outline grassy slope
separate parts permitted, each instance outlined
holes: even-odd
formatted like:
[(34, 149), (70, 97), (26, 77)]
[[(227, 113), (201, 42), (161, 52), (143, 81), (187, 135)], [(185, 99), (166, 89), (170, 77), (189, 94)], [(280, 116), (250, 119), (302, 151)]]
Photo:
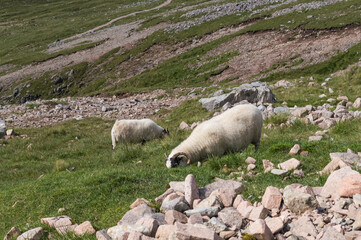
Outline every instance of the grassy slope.
[[(178, 131), (179, 122), (184, 121), (191, 123), (213, 115), (203, 110), (198, 102), (194, 100), (185, 103), (172, 112), (161, 110), (159, 114), (166, 116), (157, 120), (159, 124), (171, 129), (171, 137), (146, 143), (145, 146), (134, 144), (118, 146), (115, 152), (111, 152), (110, 130), (113, 122), (99, 119), (88, 119), (81, 121), (72, 120), (53, 127), (38, 129), (15, 129), (19, 134), (28, 134), (29, 138), (24, 139), (18, 138), (7, 141), (0, 141), (7, 146), (0, 146), (1, 163), (0, 168), (0, 201), (5, 204), (0, 205), (0, 235), (4, 235), (10, 227), (16, 226), (23, 230), (41, 225), (39, 218), (58, 215), (57, 210), (63, 206), (66, 210), (60, 214), (70, 215), (78, 224), (89, 219), (98, 230), (115, 225), (136, 198), (142, 197), (152, 200), (164, 191), (169, 181), (183, 180), (188, 173), (194, 174), (200, 187), (212, 182), (214, 177), (226, 178), (230, 171), (238, 171), (239, 166), (245, 173), (247, 165), (243, 161), (250, 155), (258, 160), (256, 169), (257, 175), (253, 177), (245, 177), (246, 190), (242, 195), (253, 201), (257, 201), (268, 184), (280, 187), (296, 182), (313, 186), (322, 186), (328, 176), (319, 177), (315, 172), (321, 170), (329, 161), (329, 152), (346, 151), (348, 147), (355, 151), (361, 151), (361, 145), (357, 144), (361, 136), (361, 120), (348, 121), (337, 125), (330, 130), (329, 136), (319, 142), (308, 143), (308, 138), (319, 128), (296, 121), (291, 127), (262, 130), (269, 138), (263, 138), (260, 149), (256, 154), (252, 145), (242, 153), (229, 154), (221, 158), (210, 158), (200, 169), (193, 165), (187, 168), (165, 169), (163, 153), (168, 153), (191, 132)], [(296, 142), (304, 149), (311, 153), (305, 157), (296, 156), (301, 162), (301, 167), (307, 176), (301, 180), (292, 176), (280, 177), (262, 173), (262, 159), (267, 159), (276, 164), (291, 158), (287, 153)], [(351, 72), (339, 77), (335, 77), (329, 82), (329, 86), (339, 90), (337, 94), (347, 94), (353, 101), (361, 88), (361, 68), (355, 68)], [(307, 88), (306, 83), (300, 83), (295, 88), (274, 90), (280, 101), (290, 101), (294, 98), (302, 99)], [(277, 125), (287, 119), (283, 117), (273, 117), (264, 124), (273, 123)], [(309, 99), (315, 102), (318, 97), (315, 95)], [(298, 100), (301, 106), (303, 100)], [(352, 89), (345, 86), (352, 85)], [(28, 149), (29, 143), (33, 146)]]

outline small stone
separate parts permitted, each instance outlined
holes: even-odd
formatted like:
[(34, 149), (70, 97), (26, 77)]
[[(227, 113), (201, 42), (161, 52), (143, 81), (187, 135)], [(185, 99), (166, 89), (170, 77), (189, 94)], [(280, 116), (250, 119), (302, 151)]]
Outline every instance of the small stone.
[(252, 170), (256, 168), (256, 165), (254, 164), (249, 164), (247, 168), (247, 172), (248, 171)]
[(9, 136), (14, 136), (15, 134), (15, 133), (13, 129), (9, 129), (6, 131), (6, 135)]
[(190, 127), (186, 122), (182, 121), (179, 126), (179, 129), (182, 130), (189, 130), (190, 128)]
[(86, 234), (95, 234), (96, 232), (95, 230), (89, 221), (86, 221), (84, 222), (75, 228), (74, 231), (75, 235), (80, 236), (82, 236)]
[(294, 176), (301, 178), (305, 176), (305, 175), (302, 169), (297, 170), (299, 169), (295, 169), (293, 173)]
[(253, 208), (252, 204), (248, 201), (244, 201), (242, 202), (238, 205), (237, 210), (242, 216), (242, 217), (247, 218), (248, 218), (253, 209)]
[(220, 237), (224, 239), (229, 239), (237, 233), (234, 231), (221, 231), (219, 234)]
[(361, 106), (361, 98), (357, 98), (353, 104), (352, 106), (355, 108), (360, 108)]
[(338, 101), (342, 101), (343, 100), (348, 101), (348, 97), (346, 96), (338, 96), (337, 99)]
[(272, 169), (271, 172), (272, 174), (277, 175), (283, 175), (287, 173), (289, 171), (285, 170), (277, 169)]
[(353, 228), (354, 232), (356, 230), (361, 230), (361, 209), (358, 209), (356, 213), (355, 220), (355, 222), (353, 224)]
[(274, 209), (275, 208), (279, 209), (281, 205), (282, 199), (282, 195), (279, 189), (275, 187), (271, 186), (268, 186), (262, 198), (262, 205), (266, 208), (270, 210)]
[(221, 239), (215, 232), (210, 229), (206, 227), (201, 225), (199, 226), (190, 225), (186, 224), (176, 223), (175, 226), (176, 226), (176, 230), (174, 236), (168, 238), (173, 239), (187, 239), (192, 240), (190, 239), (201, 240), (221, 240)]
[(263, 162), (264, 172), (266, 173), (270, 171), (274, 168), (274, 164), (268, 160), (263, 160)]
[(300, 145), (299, 144), (295, 144), (291, 149), (289, 152), (290, 155), (294, 155), (298, 154), (301, 149)]
[(292, 186), (294, 185), (288, 185), (290, 186), (286, 186), (283, 192), (283, 195), (284, 203), (293, 213), (300, 214), (306, 211), (307, 210), (311, 210), (316, 209), (317, 205), (318, 207), (317, 201), (311, 194), (305, 193), (301, 191), (296, 187)]
[(255, 222), (250, 225), (249, 229), (250, 233), (256, 237), (256, 239), (261, 240), (271, 240), (273, 239), (273, 235), (271, 231), (268, 227), (263, 219), (257, 219)]
[(307, 151), (301, 151), (300, 156), (308, 156), (309, 152)]
[(278, 164), (278, 167), (281, 169), (289, 171), (295, 169), (300, 165), (300, 161), (296, 160), (298, 159), (292, 158), (282, 163)]
[(322, 136), (310, 136), (308, 140), (309, 142), (314, 141), (319, 141), (324, 137)]
[(246, 163), (251, 164), (255, 164), (256, 163), (256, 159), (255, 159), (251, 157), (247, 157), (247, 159), (245, 161)]

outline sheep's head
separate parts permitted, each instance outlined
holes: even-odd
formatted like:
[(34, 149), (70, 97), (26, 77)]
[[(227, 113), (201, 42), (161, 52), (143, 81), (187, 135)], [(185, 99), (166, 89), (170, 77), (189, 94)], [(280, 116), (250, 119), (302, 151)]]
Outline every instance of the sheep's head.
[(188, 166), (190, 163), (190, 158), (188, 154), (183, 152), (180, 152), (168, 157), (165, 153), (166, 161), (166, 166), (167, 168), (171, 168), (181, 166)]
[(168, 128), (164, 129), (163, 129), (162, 133), (162, 137), (167, 136), (171, 135), (170, 134)]

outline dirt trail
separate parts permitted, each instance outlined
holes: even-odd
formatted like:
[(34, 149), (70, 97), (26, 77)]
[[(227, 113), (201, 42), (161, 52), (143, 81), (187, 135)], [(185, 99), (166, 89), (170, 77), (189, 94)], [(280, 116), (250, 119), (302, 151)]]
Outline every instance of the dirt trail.
[(109, 21), (108, 23), (98, 26), (83, 33), (78, 34), (62, 40), (63, 42), (68, 41), (77, 38), (81, 37), (87, 34), (92, 33), (105, 27), (109, 26), (115, 22), (121, 19), (128, 18), (126, 17), (134, 16), (137, 14), (159, 9), (170, 4), (172, 0), (167, 0), (167, 1), (153, 8), (135, 12), (122, 16), (116, 18)]
[(75, 40), (53, 48), (51, 52), (55, 52), (73, 47), (75, 45), (81, 42), (88, 41), (95, 42), (103, 40), (107, 40), (105, 42), (93, 48), (84, 50), (68, 55), (61, 56), (42, 62), (29, 64), (21, 69), (5, 75), (0, 76), (0, 88), (2, 87), (6, 88), (18, 81), (30, 75), (37, 77), (49, 71), (60, 70), (65, 67), (83, 62), (92, 62), (94, 61), (107, 52), (115, 48), (124, 46), (130, 43), (135, 42), (146, 37), (156, 31), (164, 28), (168, 26), (167, 24), (161, 24), (139, 31), (134, 31), (139, 27), (139, 23), (135, 22), (123, 25), (111, 27), (106, 29), (95, 32), (94, 31), (108, 26), (118, 20), (127, 17), (143, 12), (147, 12), (153, 10), (163, 7), (171, 3), (171, 0), (167, 0), (166, 2), (156, 7), (133, 13), (116, 18), (105, 24), (90, 30), (84, 33), (78, 34), (62, 41), (74, 39)]

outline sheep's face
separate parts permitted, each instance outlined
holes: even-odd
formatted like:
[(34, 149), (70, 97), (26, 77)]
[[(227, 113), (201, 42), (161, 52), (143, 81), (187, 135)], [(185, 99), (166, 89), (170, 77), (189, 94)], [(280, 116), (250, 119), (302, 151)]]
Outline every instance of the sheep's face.
[(187, 156), (183, 155), (179, 155), (175, 157), (167, 157), (166, 160), (166, 167), (168, 168), (172, 168), (180, 166), (188, 166), (188, 160)]
[(168, 128), (167, 128), (163, 130), (162, 133), (161, 137), (169, 136), (170, 135), (169, 132)]

